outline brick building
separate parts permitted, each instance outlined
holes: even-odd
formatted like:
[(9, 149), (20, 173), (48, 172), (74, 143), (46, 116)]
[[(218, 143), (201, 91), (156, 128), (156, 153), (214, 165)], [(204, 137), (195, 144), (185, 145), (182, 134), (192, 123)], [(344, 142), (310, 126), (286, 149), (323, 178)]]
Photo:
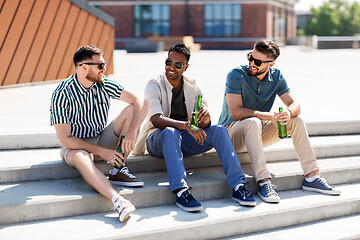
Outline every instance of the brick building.
[(92, 5), (98, 7), (110, 15), (115, 19), (115, 44), (116, 48), (123, 48), (126, 42), (146, 41), (147, 37), (152, 36), (184, 36), (188, 35), (193, 36), (196, 42), (201, 43), (203, 49), (235, 49), (248, 48), (252, 47), (253, 42), (261, 38), (273, 39), (281, 44), (290, 44), (296, 39), (296, 16), (294, 10), (294, 6), (298, 0), (223, 0), (219, 1), (209, 0), (142, 0), (131, 1), (121, 0), (86, 0)]

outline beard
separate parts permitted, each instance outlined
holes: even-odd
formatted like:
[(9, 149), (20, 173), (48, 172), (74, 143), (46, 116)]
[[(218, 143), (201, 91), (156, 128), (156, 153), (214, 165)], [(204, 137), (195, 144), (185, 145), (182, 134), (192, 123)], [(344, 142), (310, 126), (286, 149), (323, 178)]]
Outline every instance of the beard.
[(256, 71), (252, 71), (251, 72), (250, 67), (247, 71), (250, 76), (257, 76), (262, 74), (266, 72), (267, 70), (266, 69), (261, 71), (259, 69)]
[(93, 71), (89, 71), (89, 73), (84, 77), (88, 80), (95, 83), (102, 83), (104, 80), (102, 75), (95, 74)]

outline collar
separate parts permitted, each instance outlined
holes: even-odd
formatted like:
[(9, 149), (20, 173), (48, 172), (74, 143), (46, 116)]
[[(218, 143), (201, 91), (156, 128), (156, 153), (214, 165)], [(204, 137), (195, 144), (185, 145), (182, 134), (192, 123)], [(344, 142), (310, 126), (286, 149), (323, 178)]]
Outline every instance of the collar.
[(79, 81), (77, 77), (77, 74), (75, 74), (73, 75), (74, 83), (76, 87), (80, 93), (80, 94), (84, 94), (93, 89), (97, 87), (97, 83), (93, 83), (93, 85), (89, 88), (88, 89), (82, 86), (82, 85)]

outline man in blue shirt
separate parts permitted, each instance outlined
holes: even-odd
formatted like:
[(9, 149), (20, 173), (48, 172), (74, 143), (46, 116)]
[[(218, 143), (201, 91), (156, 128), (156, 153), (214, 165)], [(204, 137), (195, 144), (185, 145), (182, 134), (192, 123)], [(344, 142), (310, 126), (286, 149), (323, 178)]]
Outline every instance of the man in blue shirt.
[[(274, 42), (266, 40), (259, 40), (254, 45), (252, 52), (248, 53), (247, 57), (249, 62), (249, 66), (241, 66), (232, 70), (227, 77), (223, 106), (219, 121), (219, 124), (225, 125), (227, 128), (236, 152), (243, 152), (247, 151), (253, 166), (256, 180), (260, 187), (258, 194), (263, 201), (267, 202), (278, 203), (281, 199), (274, 190), (271, 180), (271, 175), (267, 168), (263, 148), (281, 140), (278, 135), (278, 120), (287, 126), (287, 132), (291, 135), (295, 150), (297, 152), (300, 163), (305, 176), (302, 186), (304, 190), (319, 192), (332, 195), (339, 195), (340, 191), (328, 185), (324, 179), (320, 178), (318, 174), (319, 169), (315, 155), (309, 141), (307, 130), (304, 121), (297, 116), (300, 114), (300, 105), (291, 92), (284, 77), (278, 69), (273, 68), (275, 61), (280, 54), (279, 46)], [(283, 112), (272, 114), (270, 111), (273, 105), (276, 95), (278, 95), (287, 108)]]

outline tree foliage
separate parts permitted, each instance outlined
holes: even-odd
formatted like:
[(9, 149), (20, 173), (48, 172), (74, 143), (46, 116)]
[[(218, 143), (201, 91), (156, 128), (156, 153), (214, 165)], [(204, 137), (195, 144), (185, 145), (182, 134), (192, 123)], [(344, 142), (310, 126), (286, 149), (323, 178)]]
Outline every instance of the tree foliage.
[(305, 31), (307, 35), (330, 36), (351, 36), (355, 34), (360, 34), (360, 6), (358, 2), (351, 3), (347, 0), (329, 0), (326, 2), (324, 2), (322, 6), (318, 8), (311, 8), (312, 15), (312, 19), (308, 23)]

